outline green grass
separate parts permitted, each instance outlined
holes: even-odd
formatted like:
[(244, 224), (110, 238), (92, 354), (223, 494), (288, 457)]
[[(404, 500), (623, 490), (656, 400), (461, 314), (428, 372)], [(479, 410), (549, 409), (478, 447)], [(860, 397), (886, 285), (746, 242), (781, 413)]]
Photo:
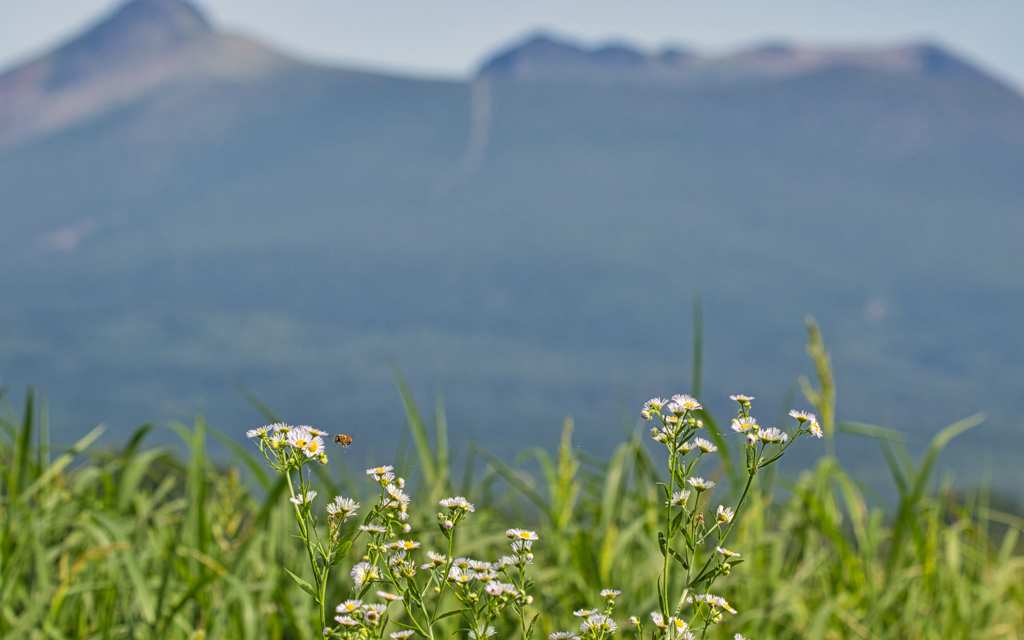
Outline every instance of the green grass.
[[(191, 425), (172, 424), (189, 451), (184, 458), (170, 449), (143, 446), (152, 425), (144, 426), (118, 451), (91, 448), (99, 428), (66, 449), (50, 446), (45, 405), (30, 389), (18, 410), (3, 398), (0, 410), (0, 638), (316, 638), (314, 603), (283, 569), (309, 571), (283, 482), (251, 455), (256, 452), (199, 419)], [(761, 473), (728, 545), (746, 560), (715, 586), (740, 612), (715, 629), (722, 639), (740, 633), (753, 640), (839, 638), (887, 639), (1024, 638), (1024, 520), (991, 509), (984, 491), (958, 498), (933, 480), (937, 455), (952, 437), (977, 423), (977, 417), (956, 423), (938, 434), (922, 460), (914, 463), (902, 448), (898, 434), (872, 426), (833, 423), (828, 427), (878, 438), (899, 498), (892, 510), (873, 505), (862, 486), (829, 455), (794, 480)], [(523, 525), (540, 533), (533, 572), (539, 633), (578, 627), (571, 610), (596, 603), (599, 589), (621, 589), (616, 608), (623, 637), (632, 637), (624, 618), (655, 611), (662, 559), (657, 544), (662, 497), (655, 491), (660, 467), (638, 429), (604, 461), (572, 446), (572, 421), (566, 421), (556, 452), (530, 446), (511, 465), (472, 443), (458, 465), (453, 461), (442, 405), (426, 420), (399, 374), (399, 390), (409, 418), (408, 438), (398, 445), (396, 469), (411, 481), (413, 536), (429, 548), (441, 548), (433, 519), (439, 497), (464, 494), (478, 509), (460, 528), (458, 554), (491, 559), (505, 552), (505, 528)], [(333, 469), (321, 474), (322, 495), (360, 495), (362, 470), (345, 470), (341, 453), (333, 453)], [(819, 389), (807, 389), (824, 418), (833, 393), (821, 338), (810, 349), (818, 368)], [(351, 557), (344, 562), (329, 586), (329, 602), (349, 597)], [(726, 454), (715, 491), (731, 493), (741, 486)], [(206, 455), (211, 437), (229, 446), (231, 463), (218, 464)], [(511, 619), (502, 631), (516, 629)]]

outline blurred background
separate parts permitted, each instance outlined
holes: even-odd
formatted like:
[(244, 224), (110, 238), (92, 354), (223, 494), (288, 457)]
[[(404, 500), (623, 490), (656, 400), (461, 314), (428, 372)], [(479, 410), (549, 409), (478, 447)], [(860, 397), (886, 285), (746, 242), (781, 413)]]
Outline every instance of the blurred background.
[[(695, 293), (702, 299), (704, 374), (700, 399), (723, 418), (731, 411), (729, 393), (756, 395), (755, 414), (769, 424), (786, 407), (807, 408), (794, 381), (813, 370), (804, 351), (806, 314), (818, 318), (836, 370), (838, 418), (899, 429), (919, 451), (941, 427), (982, 410), (988, 420), (949, 447), (942, 464), (963, 484), (986, 482), (1020, 495), (1024, 369), (1024, 96), (1024, 6), (1017, 2), (665, 2), (377, 2), (182, 0), (4, 2), (0, 10), (0, 380), (13, 400), (32, 382), (47, 391), (55, 441), (70, 442), (100, 422), (110, 425), (105, 440), (117, 444), (140, 423), (205, 413), (214, 425), (237, 435), (263, 421), (238, 389), (247, 387), (286, 420), (352, 435), (354, 456), (389, 457), (405, 421), (391, 362), (401, 368), (424, 407), (443, 397), (451, 430), (508, 456), (531, 443), (553, 448), (566, 415), (576, 418), (575, 443), (600, 455), (612, 450), (649, 396), (691, 391)], [(839, 441), (839, 457), (866, 479), (882, 465), (875, 443), (849, 436)], [(807, 442), (804, 461), (821, 453)]]

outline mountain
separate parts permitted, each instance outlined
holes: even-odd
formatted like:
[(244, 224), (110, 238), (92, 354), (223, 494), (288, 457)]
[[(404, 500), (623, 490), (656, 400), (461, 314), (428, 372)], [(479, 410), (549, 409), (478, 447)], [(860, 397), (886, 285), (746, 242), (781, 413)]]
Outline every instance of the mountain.
[[(235, 380), (251, 388), (284, 418), (353, 435), (353, 452), (388, 456), (404, 421), (387, 358), (395, 356), (425, 406), (442, 390), (452, 428), (502, 452), (518, 451), (525, 442), (554, 445), (564, 416), (575, 415), (577, 443), (601, 452), (620, 439), (619, 401), (631, 415), (648, 396), (689, 390), (691, 294), (702, 291), (706, 342), (702, 400), (722, 417), (731, 412), (729, 392), (757, 395), (756, 416), (771, 423), (797, 375), (810, 371), (803, 348), (803, 317), (810, 312), (821, 322), (836, 365), (839, 416), (904, 429), (918, 446), (943, 425), (984, 408), (991, 419), (950, 450), (964, 480), (980, 478), (979, 460), (990, 461), (998, 486), (1020, 486), (1015, 452), (1024, 442), (1015, 402), (1024, 379), (1024, 340), (1016, 320), (1024, 311), (1024, 259), (1017, 245), (1024, 232), (1024, 99), (968, 63), (927, 45), (844, 53), (774, 46), (709, 60), (695, 54), (529, 42), (492, 58), (467, 82), (428, 81), (304, 64), (247, 42), (246, 55), (222, 57), (229, 44), (247, 41), (214, 32), (192, 6), (169, 0), (135, 0), (94, 30), (42, 59), (3, 75), (3, 96), (32, 96), (42, 114), (73, 95), (100, 96), (68, 117), (11, 125), (0, 153), (0, 371), (9, 390), (32, 380), (49, 390), (52, 423), (70, 435), (103, 420), (118, 438), (140, 421), (204, 411), (212, 422), (236, 434), (261, 419), (235, 390)], [(843, 457), (873, 473), (874, 447), (852, 438), (839, 446)], [(709, 69), (704, 76), (653, 75), (650, 67)], [(140, 69), (173, 69), (158, 78)]]
[(86, 33), (58, 48), (52, 53), (0, 76), (0, 148), (42, 136), (130, 101), (155, 88), (205, 78), (251, 80), (296, 63), (247, 39), (215, 33), (205, 17), (192, 5), (182, 0), (133, 0)]

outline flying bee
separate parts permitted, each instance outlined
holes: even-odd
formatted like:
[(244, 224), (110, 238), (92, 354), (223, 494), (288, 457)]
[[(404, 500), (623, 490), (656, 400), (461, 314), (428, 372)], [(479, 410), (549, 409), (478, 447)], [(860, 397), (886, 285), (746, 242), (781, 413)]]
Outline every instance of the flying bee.
[(342, 445), (342, 447), (347, 449), (352, 442), (352, 439), (349, 435), (340, 434), (336, 435), (334, 440), (336, 444)]

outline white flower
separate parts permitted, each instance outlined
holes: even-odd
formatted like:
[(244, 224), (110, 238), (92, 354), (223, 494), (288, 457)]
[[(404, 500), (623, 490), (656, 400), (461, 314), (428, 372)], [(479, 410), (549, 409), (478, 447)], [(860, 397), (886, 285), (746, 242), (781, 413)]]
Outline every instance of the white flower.
[(289, 499), (289, 501), (297, 505), (302, 505), (310, 503), (317, 494), (317, 492), (312, 490), (308, 490), (305, 494), (300, 494), (294, 497)]
[(506, 536), (512, 539), (534, 541), (539, 540), (539, 538), (535, 532), (521, 529), (514, 529), (516, 528), (506, 530)]
[(741, 554), (731, 551), (725, 548), (718, 546), (720, 547), (716, 547), (716, 551), (727, 557), (740, 557)]
[(715, 482), (710, 480), (705, 480), (700, 477), (692, 477), (688, 479), (688, 483), (692, 485), (696, 491), (701, 492), (712, 488), (715, 486)]
[(731, 400), (736, 401), (742, 404), (748, 403), (756, 398), (740, 394), (738, 395), (731, 395), (729, 396)]
[(374, 525), (361, 525), (358, 527), (361, 531), (373, 533), (384, 533), (388, 530), (384, 527), (379, 525)]
[(369, 469), (366, 472), (366, 474), (373, 477), (374, 479), (379, 481), (381, 477), (393, 471), (393, 466), (387, 465)]
[(588, 617), (586, 621), (580, 625), (581, 632), (586, 632), (590, 629), (595, 629), (606, 634), (614, 633), (617, 629), (617, 625), (611, 617), (598, 613), (594, 613)]
[(321, 455), (324, 451), (324, 440), (319, 436), (312, 436), (309, 440), (303, 450), (308, 459)]
[(670, 625), (675, 628), (677, 633), (684, 633), (688, 631), (688, 624), (684, 621), (673, 616), (670, 620)]
[(399, 487), (392, 483), (385, 486), (386, 493), (392, 498), (392, 502), (388, 506), (392, 508), (400, 508), (404, 510), (410, 502), (409, 496), (402, 491)]
[(613, 598), (621, 594), (620, 590), (609, 589), (605, 589), (600, 592), (599, 596), (606, 598)]
[(757, 421), (752, 417), (742, 417), (733, 420), (731, 429), (739, 433), (746, 433), (757, 429)]
[(812, 414), (812, 418), (809, 422), (808, 427), (809, 433), (810, 433), (819, 439), (823, 437), (823, 432), (816, 418)]
[(492, 596), (496, 597), (501, 596), (504, 592), (504, 587), (500, 581), (494, 580), (490, 580), (484, 588), (485, 592)]
[(752, 433), (748, 433), (745, 438), (746, 443), (749, 445), (755, 445), (758, 440), (756, 434)]
[(643, 411), (658, 413), (661, 409), (668, 401), (657, 397), (656, 397), (649, 400), (645, 403), (643, 407)]
[(268, 429), (271, 429), (276, 432), (286, 434), (295, 428), (291, 426), (284, 423), (276, 423), (269, 426)]
[(394, 632), (390, 634), (390, 637), (395, 640), (400, 640), (412, 636), (415, 632), (414, 630), (410, 629)]
[(495, 635), (496, 631), (493, 626), (488, 626), (487, 628), (478, 634), (477, 632), (473, 631), (469, 631), (469, 637), (475, 640), (481, 640), (488, 637)]
[(798, 420), (801, 424), (805, 422), (812, 421), (816, 421), (816, 417), (813, 413), (809, 413), (804, 411), (791, 410), (788, 415)]
[(340, 604), (336, 608), (336, 613), (350, 613), (358, 609), (362, 604), (361, 600), (350, 599)]
[(315, 436), (325, 436), (329, 435), (328, 432), (307, 426), (304, 426), (305, 429)]
[(687, 411), (701, 410), (702, 406), (694, 397), (684, 394), (680, 394), (672, 396), (672, 402), (683, 407)]
[(680, 444), (677, 446), (677, 450), (684, 454), (684, 455), (688, 453), (693, 450), (697, 445), (693, 442), (688, 441)]
[(662, 443), (666, 443), (668, 439), (668, 435), (664, 431), (660, 429), (655, 427), (650, 430), (651, 437), (656, 441)]
[(388, 601), (399, 601), (403, 600), (403, 596), (389, 593), (384, 591), (377, 591), (376, 595), (381, 598)]
[(682, 490), (680, 491), (674, 492), (671, 499), (666, 506), (675, 506), (680, 507), (684, 506), (690, 495), (690, 490)]
[(362, 561), (353, 567), (350, 574), (354, 582), (357, 589), (362, 587), (368, 582), (379, 579), (376, 568), (366, 561)]
[(440, 501), (439, 504), (452, 510), (463, 510), (471, 513), (475, 511), (474, 505), (468, 502), (464, 497), (457, 496), (455, 497), (447, 498)]
[(717, 451), (719, 449), (714, 444), (707, 440), (703, 438), (698, 437), (693, 441), (694, 445), (698, 447), (703, 453), (708, 453)]
[(661, 613), (657, 612), (653, 612), (649, 615), (651, 615), (652, 620), (656, 627), (661, 628), (665, 628), (666, 626), (664, 619)]
[(286, 434), (286, 442), (295, 449), (305, 450), (309, 443), (314, 437), (314, 436), (305, 429), (300, 427), (296, 427), (290, 429)]
[(670, 402), (666, 407), (668, 411), (677, 416), (684, 414), (687, 410), (681, 404), (674, 402)]
[(341, 616), (339, 615), (334, 618), (339, 624), (346, 626), (354, 626), (358, 625), (358, 622), (350, 616)]
[(734, 639), (732, 640), (748, 640), (742, 636), (742, 635), (738, 633), (734, 635)]
[(549, 634), (549, 640), (579, 640), (579, 637), (575, 633), (566, 631), (560, 631)]
[(758, 438), (764, 442), (773, 443), (782, 443), (788, 441), (788, 434), (785, 433), (776, 428), (772, 427), (767, 429), (759, 429), (757, 433)]
[(348, 517), (353, 516), (361, 505), (350, 498), (336, 496), (333, 502), (328, 504), (326, 509), (329, 517), (333, 518), (337, 517), (342, 519), (342, 521), (346, 521)]
[(582, 609), (573, 612), (573, 615), (577, 617), (586, 618), (598, 612), (598, 609)]
[(720, 523), (724, 524), (732, 522), (734, 515), (733, 509), (720, 505), (719, 506), (716, 513), (716, 520)]
[(404, 550), (410, 550), (418, 548), (421, 544), (418, 542), (406, 540), (399, 540), (394, 542), (390, 545), (392, 548)]
[(261, 438), (266, 437), (271, 429), (272, 428), (268, 426), (258, 428), (249, 430), (246, 433), (247, 438)]

